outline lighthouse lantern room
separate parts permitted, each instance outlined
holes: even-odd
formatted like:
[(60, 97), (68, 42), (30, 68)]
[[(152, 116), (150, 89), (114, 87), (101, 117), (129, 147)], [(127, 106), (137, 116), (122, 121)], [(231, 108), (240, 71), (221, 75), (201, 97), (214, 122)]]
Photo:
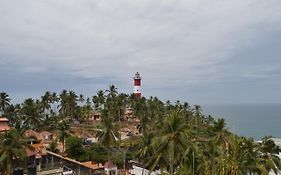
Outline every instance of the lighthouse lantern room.
[(135, 97), (140, 98), (141, 98), (141, 89), (140, 91), (141, 83), (141, 78), (139, 73), (137, 72), (135, 75), (134, 79), (133, 77), (134, 81), (134, 93)]

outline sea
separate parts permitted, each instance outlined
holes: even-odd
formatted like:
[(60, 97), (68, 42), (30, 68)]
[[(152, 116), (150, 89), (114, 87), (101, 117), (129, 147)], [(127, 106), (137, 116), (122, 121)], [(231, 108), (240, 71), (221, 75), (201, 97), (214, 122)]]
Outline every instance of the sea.
[(271, 136), (277, 138), (281, 138), (281, 104), (211, 104), (207, 105), (202, 105), (203, 113), (206, 115), (211, 115), (216, 119), (221, 118), (225, 118), (226, 126), (230, 131), (238, 135), (242, 136), (251, 137), (256, 140), (260, 140), (265, 136)]

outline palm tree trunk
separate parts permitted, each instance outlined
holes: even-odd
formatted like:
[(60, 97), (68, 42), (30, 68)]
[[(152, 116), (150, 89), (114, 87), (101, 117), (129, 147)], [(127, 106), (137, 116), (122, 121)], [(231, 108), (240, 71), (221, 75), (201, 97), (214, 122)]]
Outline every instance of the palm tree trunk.
[(63, 148), (62, 152), (63, 151), (62, 153), (66, 152), (65, 151), (65, 139), (63, 139), (62, 144)]
[(173, 175), (174, 173), (174, 162), (172, 158), (170, 158), (170, 175)]
[(195, 159), (194, 150), (192, 153), (193, 156), (192, 160), (193, 158), (192, 163), (192, 174), (194, 175), (195, 167)]
[(6, 172), (7, 172), (8, 175), (12, 174), (12, 166), (13, 168), (12, 163), (11, 161), (10, 163), (8, 163)]

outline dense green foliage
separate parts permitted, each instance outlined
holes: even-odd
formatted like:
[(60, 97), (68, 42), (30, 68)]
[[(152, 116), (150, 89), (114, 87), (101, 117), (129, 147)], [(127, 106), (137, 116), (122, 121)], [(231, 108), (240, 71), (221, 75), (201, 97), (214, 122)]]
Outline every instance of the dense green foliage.
[[(240, 175), (251, 174), (264, 175), (272, 171), (277, 174), (281, 167), (280, 160), (277, 155), (281, 151), (269, 137), (265, 137), (261, 142), (256, 142), (251, 138), (240, 137), (227, 130), (224, 119), (216, 119), (211, 116), (207, 116), (203, 115), (200, 105), (191, 106), (187, 103), (182, 103), (179, 101), (172, 103), (169, 101), (163, 102), (156, 97), (135, 99), (134, 95), (129, 95), (122, 93), (119, 94), (115, 86), (111, 85), (108, 90), (99, 90), (97, 94), (90, 98), (86, 98), (82, 95), (77, 95), (72, 91), (63, 90), (60, 94), (53, 93), (48, 91), (42, 96), (40, 100), (27, 99), (21, 104), (13, 105), (9, 104), (10, 99), (4, 92), (0, 108), (13, 124), (13, 125), (21, 134), (25, 129), (44, 130), (51, 130), (57, 132), (59, 141), (64, 145), (66, 139), (66, 152), (69, 156), (78, 160), (89, 160), (97, 162), (104, 162), (110, 158), (120, 165), (126, 160), (134, 158), (143, 164), (145, 168), (152, 170), (160, 169), (164, 174), (193, 175)], [(73, 133), (72, 130), (75, 125), (75, 121), (82, 123), (87, 120), (94, 111), (102, 113), (102, 121), (94, 131), (97, 133), (99, 143), (86, 147), (82, 145), (82, 140), (76, 137), (72, 137)], [(137, 127), (141, 134), (137, 136), (131, 137), (125, 140), (121, 140), (118, 131), (123, 124), (124, 116), (126, 109), (131, 109), (133, 116), (140, 120)], [(125, 121), (129, 125), (132, 123)]]
[(0, 141), (1, 139), (0, 147), (0, 174), (12, 174), (13, 170), (13, 166), (17, 163), (19, 163), (23, 162), (26, 158), (26, 153), (25, 151), (27, 147), (28, 149), (27, 141), (17, 130), (13, 129), (8, 132), (3, 133), (5, 134), (0, 134)]
[(85, 159), (86, 153), (83, 148), (83, 143), (82, 139), (81, 139), (76, 136), (71, 136), (66, 139), (66, 151), (65, 151), (69, 157), (80, 161), (84, 161), (86, 158)]

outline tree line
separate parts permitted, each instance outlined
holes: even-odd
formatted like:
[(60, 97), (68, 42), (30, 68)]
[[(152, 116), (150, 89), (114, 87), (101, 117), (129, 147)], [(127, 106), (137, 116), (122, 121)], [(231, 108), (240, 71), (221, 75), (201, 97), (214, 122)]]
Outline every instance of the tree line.
[[(70, 91), (64, 90), (58, 94), (48, 91), (39, 99), (28, 98), (20, 104), (10, 104), (10, 100), (9, 95), (4, 92), (0, 93), (0, 108), (4, 116), (8, 117), (14, 129), (7, 133), (1, 135), (1, 139), (14, 138), (19, 139), (22, 132), (28, 129), (41, 130), (58, 130), (60, 141), (64, 144), (68, 138), (66, 151), (70, 157), (80, 159), (83, 151), (87, 151), (87, 155), (96, 154), (85, 159), (94, 159), (100, 154), (106, 153), (108, 158), (113, 157), (121, 152), (125, 152), (132, 158), (136, 159), (143, 164), (143, 167), (152, 170), (161, 170), (162, 174), (195, 175), (237, 175), (254, 174), (262, 175), (269, 174), (270, 170), (277, 174), (281, 168), (280, 158), (276, 155), (280, 152), (280, 148), (276, 146), (271, 137), (264, 137), (261, 142), (256, 142), (251, 138), (236, 135), (228, 130), (224, 119), (216, 119), (209, 115), (204, 115), (199, 105), (191, 106), (187, 103), (183, 103), (179, 101), (172, 103), (169, 101), (163, 102), (156, 97), (144, 98), (135, 98), (133, 94), (118, 93), (117, 89), (114, 85), (110, 85), (108, 90), (99, 90), (96, 95), (86, 99), (83, 95), (76, 95), (74, 91)], [(90, 116), (93, 110), (100, 112), (102, 117), (101, 127), (98, 131), (97, 135), (100, 146), (95, 145), (88, 149), (84, 148), (79, 139), (70, 137), (72, 121), (76, 120), (82, 122)], [(137, 127), (141, 134), (140, 136), (132, 137), (125, 141), (121, 141), (119, 131), (125, 112), (129, 108), (132, 110), (133, 116), (137, 117), (140, 121)], [(10, 169), (3, 166), (11, 166), (8, 162), (13, 157), (21, 157), (18, 152), (7, 151), (7, 147), (12, 144), (12, 140), (9, 144), (2, 142), (0, 146), (0, 164), (3, 169)], [(19, 145), (16, 149), (21, 150)], [(82, 149), (77, 150), (78, 147)]]

